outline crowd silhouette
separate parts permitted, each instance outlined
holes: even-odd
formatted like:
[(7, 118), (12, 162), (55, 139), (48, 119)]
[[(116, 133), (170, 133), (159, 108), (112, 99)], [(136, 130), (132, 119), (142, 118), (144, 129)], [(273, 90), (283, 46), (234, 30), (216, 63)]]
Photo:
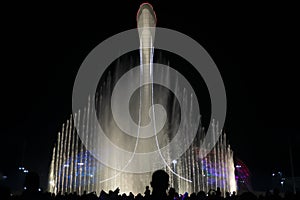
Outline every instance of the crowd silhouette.
[(113, 192), (111, 189), (108, 193), (102, 190), (98, 196), (95, 191), (90, 193), (85, 192), (81, 195), (78, 195), (76, 192), (72, 193), (67, 193), (63, 194), (59, 191), (56, 195), (48, 192), (43, 192), (39, 190), (39, 178), (38, 174), (32, 172), (27, 175), (25, 180), (24, 187), (26, 188), (21, 195), (11, 195), (9, 190), (6, 188), (0, 187), (0, 200), (71, 200), (296, 200), (300, 199), (299, 197), (299, 193), (295, 194), (291, 192), (286, 192), (282, 197), (280, 194), (278, 189), (274, 189), (272, 193), (271, 192), (267, 192), (263, 195), (256, 196), (253, 192), (245, 192), (237, 196), (234, 191), (231, 195), (228, 191), (224, 197), (221, 194), (220, 188), (217, 188), (217, 190), (211, 190), (207, 193), (201, 191), (189, 194), (187, 193), (182, 194), (178, 194), (174, 188), (169, 188), (169, 175), (165, 171), (161, 170), (156, 170), (152, 175), (152, 179), (150, 183), (152, 188), (152, 192), (150, 191), (150, 187), (146, 186), (144, 194), (139, 193), (135, 197), (133, 193), (125, 194), (121, 194), (119, 188), (116, 188)]

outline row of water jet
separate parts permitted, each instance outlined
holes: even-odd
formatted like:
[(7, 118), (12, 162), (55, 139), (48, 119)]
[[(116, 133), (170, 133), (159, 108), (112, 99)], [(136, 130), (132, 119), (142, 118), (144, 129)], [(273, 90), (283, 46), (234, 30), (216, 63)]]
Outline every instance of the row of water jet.
[[(92, 118), (94, 110), (90, 106), (90, 101), (96, 101), (98, 106), (97, 111), (101, 110), (104, 113), (110, 113), (105, 111), (105, 98), (98, 94), (97, 96), (89, 99), (86, 108), (71, 116), (69, 120), (63, 125), (61, 130), (58, 134), (57, 142), (54, 146), (50, 171), (49, 176), (49, 191), (53, 193), (63, 192), (64, 193), (76, 192), (81, 195), (84, 191), (91, 192), (95, 191), (99, 194), (102, 189), (108, 191), (120, 187), (121, 192), (127, 192), (142, 193), (144, 189), (150, 182), (152, 172), (135, 174), (133, 173), (120, 172), (104, 165), (100, 162), (91, 154), (89, 150), (97, 145), (97, 141), (95, 137), (99, 131), (97, 128), (98, 119)], [(236, 191), (236, 187), (234, 171), (233, 153), (228, 144), (225, 133), (218, 138), (218, 124), (213, 121), (211, 133), (215, 141), (218, 141), (213, 149), (209, 152), (201, 147), (204, 136), (204, 130), (200, 128), (196, 137), (193, 143), (187, 151), (179, 158), (175, 160), (166, 159), (172, 171), (166, 165), (165, 169), (168, 173), (170, 177), (170, 186), (175, 188), (180, 193), (214, 189), (220, 188), (222, 193)], [(127, 139), (127, 136), (120, 137), (111, 121), (109, 121), (109, 115), (105, 114), (105, 118), (102, 118), (104, 126), (112, 127), (109, 130), (111, 141), (117, 140), (125, 145), (131, 146), (132, 141)], [(162, 146), (169, 141), (169, 136), (162, 135), (159, 139)], [(88, 142), (85, 147), (78, 135), (80, 130)], [(178, 177), (174, 172), (191, 181), (187, 181)], [(172, 122), (178, 120), (174, 111)], [(99, 91), (106, 90), (111, 86), (107, 85)], [(113, 154), (110, 159), (115, 159)]]
[(188, 182), (177, 177), (172, 173), (168, 172), (171, 177), (171, 185), (181, 193), (187, 192), (203, 191), (208, 192), (210, 189), (215, 190), (219, 187), (224, 196), (227, 191), (232, 192), (237, 190), (236, 186), (235, 173), (233, 154), (229, 144), (227, 144), (226, 136), (225, 132), (218, 137), (217, 138), (218, 124), (213, 121), (212, 127), (211, 134), (213, 134), (213, 139), (217, 142), (214, 148), (209, 151), (201, 146), (204, 136), (204, 130), (196, 136), (197, 137), (189, 149), (177, 160), (173, 160), (173, 170), (182, 176), (192, 181), (193, 182)]
[[(57, 141), (54, 146), (50, 168), (49, 176), (48, 191), (52, 193), (70, 193), (75, 192), (78, 194), (82, 194), (85, 192), (95, 192), (99, 194), (101, 190), (108, 191), (120, 187), (122, 192), (130, 193), (131, 192), (137, 193), (143, 191), (146, 185), (148, 185), (151, 178), (151, 172), (145, 174), (123, 173), (104, 165), (93, 156), (93, 148), (97, 147), (98, 145), (97, 135), (99, 132), (97, 124), (99, 119), (92, 117), (95, 110), (91, 108), (91, 101), (96, 101), (98, 105), (104, 105), (104, 101), (102, 95), (98, 95), (88, 99), (87, 107), (73, 115), (63, 124), (60, 132), (58, 132)], [(102, 122), (105, 127), (110, 126), (110, 137), (115, 139), (114, 130), (107, 119), (108, 115), (106, 115)], [(115, 155), (110, 155), (112, 160), (118, 161)], [(87, 141), (84, 146), (82, 139)], [(124, 139), (123, 145), (127, 142)], [(111, 154), (108, 150), (106, 153)], [(103, 113), (106, 111), (103, 108)], [(99, 110), (101, 106), (96, 109)]]

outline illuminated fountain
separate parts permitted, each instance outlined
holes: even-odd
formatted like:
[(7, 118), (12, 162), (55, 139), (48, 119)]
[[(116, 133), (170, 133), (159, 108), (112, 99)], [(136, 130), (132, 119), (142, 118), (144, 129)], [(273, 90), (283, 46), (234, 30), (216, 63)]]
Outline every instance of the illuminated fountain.
[[(141, 138), (135, 139), (121, 131), (114, 120), (111, 110), (112, 92), (116, 83), (123, 73), (122, 69), (129, 63), (118, 62), (116, 69), (113, 74), (109, 72), (103, 82), (99, 83), (96, 95), (88, 97), (87, 106), (71, 116), (63, 126), (54, 148), (49, 176), (49, 191), (54, 193), (63, 192), (76, 192), (81, 195), (84, 191), (90, 192), (95, 191), (99, 194), (102, 189), (106, 191), (119, 187), (122, 192), (143, 193), (146, 186), (150, 184), (152, 171), (136, 173), (114, 169), (103, 164), (94, 157), (95, 147), (100, 145), (97, 135), (99, 131), (98, 122), (112, 143), (125, 150), (136, 154), (154, 151), (156, 147), (165, 147), (174, 136), (172, 132), (181, 119), (187, 132), (198, 129), (197, 135), (189, 149), (178, 159), (172, 160), (172, 149), (165, 154), (160, 154), (166, 164), (164, 168), (170, 176), (170, 186), (174, 188), (181, 193), (220, 188), (224, 195), (226, 191), (236, 191), (236, 185), (234, 171), (233, 154), (227, 142), (225, 133), (221, 134), (217, 122), (212, 121), (212, 129), (208, 131), (212, 135), (216, 144), (211, 151), (200, 147), (206, 134), (203, 128), (198, 128), (199, 124), (192, 123), (195, 116), (191, 115), (194, 109), (195, 97), (187, 92), (180, 84), (174, 82), (176, 90), (180, 95), (175, 97), (163, 87), (152, 84), (142, 85), (153, 80), (153, 54), (154, 28), (156, 24), (155, 14), (150, 4), (142, 4), (137, 16), (140, 41), (140, 79), (141, 87), (135, 95), (129, 107), (134, 121), (139, 125), (146, 125), (149, 120), (149, 108), (153, 105), (158, 103), (164, 107), (167, 112), (166, 126), (158, 132), (154, 131), (153, 135), (145, 135), (141, 132)], [(110, 151), (100, 152), (107, 155), (111, 158), (111, 162), (117, 164), (121, 162), (119, 155), (113, 155)], [(170, 82), (170, 71), (163, 69), (159, 74), (158, 78)], [(179, 106), (176, 98), (181, 98), (183, 103)], [(150, 160), (149, 164), (156, 166), (156, 160)], [(181, 106), (185, 112), (178, 114)], [(143, 29), (146, 27), (153, 27), (150, 29)], [(95, 109), (90, 105), (95, 105)], [(153, 96), (154, 91), (157, 95)], [(142, 163), (134, 163), (138, 165)]]

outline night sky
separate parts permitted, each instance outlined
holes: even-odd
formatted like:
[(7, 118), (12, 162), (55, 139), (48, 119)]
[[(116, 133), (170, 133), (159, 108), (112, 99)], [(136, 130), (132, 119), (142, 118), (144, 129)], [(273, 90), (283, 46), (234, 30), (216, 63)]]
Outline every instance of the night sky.
[[(272, 4), (265, 5), (256, 3), (246, 4), (206, 5), (201, 2), (197, 5), (184, 1), (171, 3), (163, 0), (152, 1), (158, 20), (157, 26), (177, 30), (193, 38), (203, 46), (214, 60), (223, 78), (227, 94), (228, 108), (225, 128), (235, 156), (243, 161), (249, 168), (252, 174), (252, 181), (254, 189), (263, 190), (269, 186), (272, 172), (282, 171), (284, 176), (291, 177), (288, 145), (291, 145), (293, 152), (295, 175), (300, 177), (299, 146), (300, 139), (299, 116), (299, 77), (298, 70), (299, 64), (296, 37), (300, 36), (296, 29), (298, 24), (296, 18), (296, 5)], [(71, 113), (72, 89), (76, 74), (83, 60), (91, 50), (106, 38), (125, 30), (136, 28), (136, 13), (142, 1), (125, 0), (100, 5), (72, 3), (68, 5), (54, 4), (19, 4), (3, 6), (1, 29), (1, 54), (2, 60), (1, 69), (1, 116), (0, 173), (8, 177), (7, 182), (15, 189), (21, 186), (21, 176), (18, 168), (21, 164), (30, 170), (37, 171), (41, 177), (42, 184), (45, 186), (53, 147), (58, 132)], [(191, 81), (196, 81), (191, 74)], [(189, 75), (185, 74), (188, 80)]]

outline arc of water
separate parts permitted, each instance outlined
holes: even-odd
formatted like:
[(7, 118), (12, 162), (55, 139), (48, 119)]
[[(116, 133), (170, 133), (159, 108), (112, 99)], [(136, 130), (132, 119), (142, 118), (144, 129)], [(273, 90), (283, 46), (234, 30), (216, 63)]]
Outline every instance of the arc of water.
[[(151, 113), (152, 111), (153, 126), (155, 133), (154, 132), (155, 138), (156, 146), (160, 156), (164, 163), (171, 172), (175, 175), (181, 179), (186, 180), (184, 181), (192, 182), (192, 181), (186, 178), (181, 176), (173, 170), (170, 166), (166, 161), (163, 156), (161, 152), (161, 148), (160, 148), (157, 135), (156, 124), (155, 113), (154, 106), (152, 106), (151, 105), (152, 109)], [(154, 48), (152, 45), (151, 52), (150, 68), (150, 70), (154, 70), (153, 69), (153, 60)], [(152, 92), (151, 100), (152, 105), (153, 105), (154, 99), (154, 91), (153, 84), (151, 84), (151, 94)], [(151, 71), (150, 76), (151, 76), (151, 80), (153, 80), (153, 72)], [(151, 45), (152, 43), (152, 37), (151, 39)], [(141, 49), (140, 50), (141, 52)]]

